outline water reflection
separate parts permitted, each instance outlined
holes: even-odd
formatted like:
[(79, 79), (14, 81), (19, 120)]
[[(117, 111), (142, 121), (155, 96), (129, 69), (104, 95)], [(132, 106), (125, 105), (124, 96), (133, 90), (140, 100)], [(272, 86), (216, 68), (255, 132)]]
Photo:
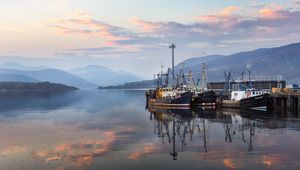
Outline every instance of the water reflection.
[[(282, 168), (279, 162), (284, 163), (285, 161), (295, 163), (287, 166), (292, 169), (298, 169), (292, 166), (300, 167), (298, 159), (299, 153), (299, 149), (295, 139), (299, 140), (299, 133), (300, 127), (298, 114), (296, 113), (282, 115), (281, 113), (269, 113), (261, 111), (249, 110), (223, 109), (209, 109), (187, 110), (173, 109), (149, 108), (150, 116), (150, 120), (153, 121), (154, 132), (161, 140), (161, 146), (170, 145), (169, 150), (172, 160), (177, 160), (180, 153), (190, 152), (199, 152), (201, 156), (200, 160), (215, 159), (223, 159), (224, 166), (232, 169), (239, 168), (246, 168), (248, 163), (247, 161), (243, 160), (236, 163), (236, 159), (247, 159), (249, 154), (261, 160), (261, 163), (269, 167), (277, 164), (278, 168)], [(291, 132), (286, 129), (292, 129), (298, 132)], [(285, 140), (286, 137), (294, 140), (290, 141)], [(290, 144), (295, 146), (290, 147)], [(294, 147), (297, 151), (293, 150)], [(223, 141), (221, 139), (223, 135)]]
[(298, 113), (278, 113), (274, 114), (241, 110), (222, 110), (208, 109), (188, 110), (153, 108), (145, 110), (144, 91), (101, 90), (97, 91), (79, 91), (63, 93), (43, 92), (13, 92), (0, 94), (0, 170), (37, 169), (53, 170), (84, 169), (153, 169), (153, 165), (160, 169), (225, 169), (299, 169), (300, 145), (300, 121)]

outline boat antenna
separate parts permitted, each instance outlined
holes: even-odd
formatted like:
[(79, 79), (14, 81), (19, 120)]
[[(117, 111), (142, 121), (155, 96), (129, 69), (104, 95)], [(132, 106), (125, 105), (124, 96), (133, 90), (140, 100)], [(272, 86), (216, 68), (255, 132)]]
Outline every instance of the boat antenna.
[(172, 49), (172, 74), (173, 84), (173, 88), (175, 88), (175, 77), (174, 62), (174, 50), (176, 47), (177, 46), (173, 43), (168, 47)]
[(166, 65), (162, 64), (161, 65), (161, 74), (163, 74), (164, 70), (164, 66)]
[(156, 83), (158, 80), (156, 80), (156, 74), (153, 74), (153, 85), (155, 86), (153, 86), (155, 89)]
[(165, 66), (165, 57), (163, 55), (161, 58), (161, 72), (163, 75), (163, 70)]
[(241, 80), (243, 83), (244, 79), (244, 70), (241, 74)]

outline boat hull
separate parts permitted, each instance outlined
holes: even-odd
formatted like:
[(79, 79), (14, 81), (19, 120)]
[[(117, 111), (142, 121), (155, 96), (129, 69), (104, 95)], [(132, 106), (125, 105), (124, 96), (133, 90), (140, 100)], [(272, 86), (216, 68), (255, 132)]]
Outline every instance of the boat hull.
[(221, 104), (223, 108), (240, 108), (240, 101), (230, 100), (223, 100)]
[(246, 98), (239, 100), (241, 101), (231, 100), (223, 100), (222, 103), (222, 107), (227, 108), (234, 108), (251, 109), (266, 109), (268, 108), (269, 100), (269, 94), (262, 94), (262, 95)]
[(194, 106), (198, 107), (197, 106), (201, 107), (206, 106), (216, 106), (216, 103), (217, 97), (214, 91), (206, 91), (208, 92), (200, 93), (195, 97), (193, 99), (193, 106)]
[(191, 92), (185, 92), (173, 98), (158, 98), (160, 99), (151, 98), (148, 103), (149, 106), (166, 107), (189, 107), (191, 106), (191, 102), (192, 96)]
[(246, 98), (240, 100), (240, 107), (243, 108), (262, 109), (266, 109), (268, 108), (269, 94), (262, 94), (262, 95)]

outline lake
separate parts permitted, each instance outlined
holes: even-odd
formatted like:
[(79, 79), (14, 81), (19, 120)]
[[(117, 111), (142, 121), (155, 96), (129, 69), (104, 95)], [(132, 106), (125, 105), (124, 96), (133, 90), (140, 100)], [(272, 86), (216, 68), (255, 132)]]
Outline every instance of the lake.
[(144, 91), (140, 90), (81, 90), (83, 91), (59, 92), (0, 92), (0, 170), (7, 170), (84, 170), (149, 169), (217, 169), (300, 169), (300, 115), (296, 113), (267, 113), (260, 111), (222, 109), (224, 110), (204, 109), (190, 110), (168, 109), (146, 109)]

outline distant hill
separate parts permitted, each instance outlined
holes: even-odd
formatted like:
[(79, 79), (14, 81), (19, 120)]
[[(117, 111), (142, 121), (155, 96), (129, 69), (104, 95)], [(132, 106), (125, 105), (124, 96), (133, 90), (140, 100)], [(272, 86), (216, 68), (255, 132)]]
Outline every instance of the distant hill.
[(129, 82), (138, 81), (142, 80), (142, 77), (136, 74), (123, 71), (114, 71), (108, 68), (102, 66), (96, 65), (90, 65), (85, 67), (75, 68), (71, 70), (69, 70), (69, 72), (82, 78), (94, 84), (96, 84), (100, 86), (116, 85), (123, 84)]
[[(208, 81), (224, 81), (224, 71), (231, 71), (233, 76), (236, 77), (241, 76), (241, 73), (244, 72), (246, 78), (247, 72), (246, 64), (251, 64), (251, 69), (253, 73), (254, 78), (261, 76), (270, 76), (283, 75), (289, 83), (300, 83), (300, 43), (292, 44), (275, 48), (265, 48), (259, 49), (252, 51), (246, 52), (242, 52), (227, 56), (218, 55), (210, 56), (205, 57), (205, 59)], [(202, 57), (189, 59), (177, 65), (175, 70), (178, 72), (182, 63), (186, 72), (190, 70), (195, 73), (201, 71), (203, 59)], [(200, 73), (197, 74), (196, 77), (200, 77)]]
[[(246, 65), (250, 63), (251, 67), (252, 73), (254, 77), (265, 76), (272, 76), (283, 75), (288, 83), (295, 83), (300, 84), (300, 43), (296, 43), (274, 48), (263, 48), (247, 52), (242, 52), (226, 56), (224, 55), (214, 55), (206, 56), (205, 58), (201, 57), (191, 58), (180, 63), (175, 67), (175, 72), (178, 73), (182, 64), (185, 72), (192, 71), (195, 81), (200, 77), (200, 73), (202, 68), (203, 61), (205, 61), (206, 65), (207, 76), (208, 82), (217, 81), (224, 81), (224, 71), (230, 71), (234, 77), (240, 77), (242, 72), (244, 72), (244, 76), (246, 80), (248, 71)], [(136, 86), (142, 86), (144, 85), (148, 87), (153, 85), (153, 80), (139, 82), (129, 83), (119, 86), (115, 86), (115, 88), (128, 88), (129, 85)], [(112, 86), (109, 88), (113, 88)]]
[[(76, 87), (81, 89), (96, 88), (96, 85), (94, 85), (79, 77), (67, 72), (60, 70), (56, 69), (52, 69), (32, 70), (22, 70), (16, 69), (0, 68), (0, 75), (6, 75), (6, 81), (8, 81), (8, 75), (13, 75), (15, 76), (11, 77), (11, 81), (15, 81), (24, 82), (28, 82), (31, 78), (33, 83), (37, 81), (42, 82), (48, 81), (46, 82), (65, 84), (67, 85)], [(16, 78), (21, 78), (19, 79)]]
[(7, 73), (5, 74), (0, 74), (0, 82), (39, 82), (39, 80), (26, 76), (22, 75), (14, 74)]
[(99, 89), (137, 89), (146, 88), (150, 88), (154, 87), (154, 81), (152, 80), (143, 80), (145, 81), (134, 82), (126, 83), (122, 85), (112, 86), (99, 87)]
[(4, 63), (0, 65), (0, 68), (16, 69), (19, 70), (40, 70), (47, 69), (47, 67), (46, 66), (42, 66), (34, 67), (25, 66), (16, 62), (6, 62), (8, 63)]
[(67, 86), (62, 84), (51, 83), (47, 82), (29, 83), (21, 82), (0, 82), (0, 91), (8, 91), (15, 90), (13, 91), (20, 90), (48, 90), (52, 91), (67, 90), (77, 90), (77, 88), (71, 86)]

